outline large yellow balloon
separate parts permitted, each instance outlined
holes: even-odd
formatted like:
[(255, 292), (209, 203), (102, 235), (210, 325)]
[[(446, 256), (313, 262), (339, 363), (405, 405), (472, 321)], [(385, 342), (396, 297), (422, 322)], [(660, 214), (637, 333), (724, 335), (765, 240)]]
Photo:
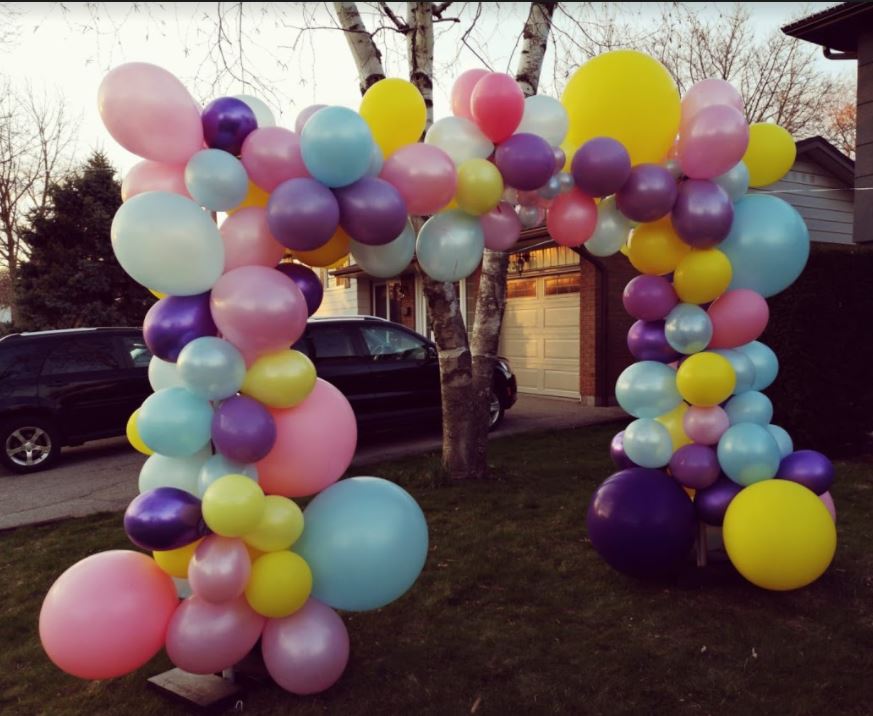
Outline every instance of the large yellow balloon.
[(673, 282), (675, 291), (681, 300), (686, 303), (701, 304), (713, 301), (726, 291), (732, 278), (732, 265), (726, 255), (718, 249), (693, 250), (682, 258), (675, 270)]
[(569, 123), (566, 145), (576, 147), (595, 137), (611, 137), (621, 142), (627, 150), (633, 164), (661, 161), (669, 150), (678, 132), (680, 120), (680, 96), (674, 81), (664, 66), (654, 58), (634, 50), (617, 50), (594, 57), (577, 69), (568, 82), (561, 100), (568, 113)]
[(690, 246), (681, 240), (674, 230), (668, 216), (658, 221), (642, 224), (631, 232), (628, 243), (628, 257), (634, 267), (643, 274), (654, 275), (663, 275), (673, 272), (681, 261), (691, 250)]
[(128, 440), (132, 447), (142, 454), (149, 456), (155, 452), (147, 446), (140, 436), (137, 423), (139, 414), (139, 408), (130, 415), (126, 425), (126, 435)]
[(350, 241), (349, 237), (342, 228), (338, 228), (333, 236), (325, 245), (310, 251), (293, 251), (294, 258), (311, 267), (325, 268), (337, 263), (347, 256), (350, 250)]
[(265, 507), (265, 496), (259, 485), (253, 480), (245, 476), (232, 474), (223, 476), (211, 484), (204, 493), (201, 506), (204, 520), (209, 528), (217, 534), (227, 537), (241, 537), (256, 528), (262, 518)]
[(314, 388), (316, 380), (316, 370), (310, 359), (304, 354), (294, 350), (285, 350), (260, 356), (248, 369), (240, 392), (274, 408), (290, 408), (302, 402)]
[(757, 187), (769, 185), (783, 178), (792, 167), (796, 158), (796, 145), (790, 133), (776, 124), (764, 123), (752, 123), (750, 127), (749, 143), (743, 161), (748, 169), (750, 186)]
[(786, 480), (772, 479), (759, 482), (745, 488), (731, 501), (724, 518), (723, 535), (726, 551), (735, 568), (753, 584), (766, 589), (784, 591), (806, 586), (822, 575), (832, 561), (836, 547), (836, 529), (825, 505), (813, 492), (799, 484)]
[(704, 407), (716, 406), (725, 400), (733, 393), (736, 383), (736, 375), (730, 362), (721, 355), (710, 352), (702, 352), (690, 356), (682, 362), (677, 371), (676, 381), (678, 390), (683, 399), (692, 405)]
[(286, 497), (275, 495), (265, 497), (265, 508), (261, 519), (256, 528), (245, 535), (244, 540), (247, 546), (252, 547), (263, 553), (273, 552), (289, 549), (300, 537), (304, 528), (304, 516), (298, 505)]
[(161, 551), (154, 551), (153, 556), (157, 564), (163, 571), (171, 576), (179, 578), (187, 578), (189, 562), (197, 548), (203, 539), (173, 550)]
[(262, 189), (249, 180), (249, 185), (248, 192), (244, 200), (236, 207), (227, 211), (228, 216), (242, 209), (252, 207), (266, 207), (269, 200), (269, 193)]
[(669, 412), (654, 419), (668, 429), (670, 435), (673, 449), (674, 452), (680, 448), (693, 442), (687, 435), (684, 428), (684, 417), (689, 407), (687, 403), (681, 402), (678, 406)]
[(387, 78), (374, 83), (363, 96), (359, 112), (370, 128), (374, 139), (386, 159), (400, 147), (419, 141), (426, 125), (426, 108), (424, 100), (418, 89), (410, 82), (397, 78)]
[(288, 616), (301, 608), (309, 597), (312, 586), (312, 575), (309, 567), (305, 560), (295, 553), (287, 551), (279, 551), (266, 554), (260, 557), (252, 564), (250, 578), (245, 590), (246, 599), (253, 610), (266, 617), (277, 618)]
[(459, 207), (467, 213), (478, 216), (488, 212), (500, 202), (504, 189), (502, 175), (495, 165), (485, 159), (473, 158), (462, 163), (458, 169), (458, 178), (455, 199)]

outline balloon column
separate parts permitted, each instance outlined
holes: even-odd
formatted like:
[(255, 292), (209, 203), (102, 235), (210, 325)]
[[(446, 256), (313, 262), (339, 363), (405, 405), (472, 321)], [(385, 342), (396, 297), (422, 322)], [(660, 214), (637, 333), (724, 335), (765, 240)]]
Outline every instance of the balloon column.
[[(411, 96), (408, 83), (373, 86), (360, 114), (337, 107), (311, 113), (300, 134), (275, 126), (267, 106), (253, 97), (221, 97), (201, 110), (177, 79), (157, 66), (133, 62), (110, 71), (99, 89), (99, 110), (108, 131), (123, 147), (145, 158), (124, 180), (124, 202), (113, 220), (111, 238), (116, 257), (132, 278), (162, 296), (144, 319), (144, 338), (153, 355), (148, 374), (154, 392), (128, 420), (129, 441), (148, 457), (139, 475), (139, 494), (125, 511), (124, 528), (133, 545), (148, 553), (120, 550), (97, 553), (68, 568), (48, 591), (38, 624), (43, 647), (57, 667), (86, 679), (104, 679), (135, 671), (164, 647), (173, 663), (185, 671), (206, 675), (233, 666), (259, 643), (266, 667), (278, 685), (298, 695), (324, 691), (340, 678), (349, 657), (349, 636), (337, 610), (360, 611), (381, 608), (403, 595), (416, 580), (426, 560), (429, 530), (416, 500), (397, 485), (376, 477), (356, 477), (337, 482), (351, 463), (357, 440), (355, 415), (342, 393), (318, 377), (308, 356), (292, 349), (322, 298), (322, 285), (310, 266), (327, 266), (348, 253), (349, 242), (370, 248), (400, 238), (409, 243), (406, 202), (392, 184), (376, 176), (382, 153), (417, 139), (424, 123), (424, 105), (416, 91), (400, 128), (384, 123), (386, 102)], [(303, 512), (291, 498), (315, 496)], [(208, 212), (228, 212), (219, 228)], [(299, 262), (279, 264), (288, 248)]]

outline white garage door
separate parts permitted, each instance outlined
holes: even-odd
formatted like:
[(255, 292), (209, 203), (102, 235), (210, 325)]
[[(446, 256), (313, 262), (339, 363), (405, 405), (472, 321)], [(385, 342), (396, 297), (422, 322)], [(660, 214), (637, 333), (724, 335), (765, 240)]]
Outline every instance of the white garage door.
[(579, 284), (580, 274), (576, 271), (572, 273), (541, 277), (510, 278), (507, 285), (507, 300), (500, 342), (500, 354), (508, 358), (517, 377), (519, 392), (579, 398), (580, 343)]

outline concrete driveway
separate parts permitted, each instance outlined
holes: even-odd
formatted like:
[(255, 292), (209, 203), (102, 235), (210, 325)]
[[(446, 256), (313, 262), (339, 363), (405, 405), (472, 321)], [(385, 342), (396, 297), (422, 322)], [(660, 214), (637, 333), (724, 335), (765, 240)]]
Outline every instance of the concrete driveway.
[[(0, 529), (108, 511), (124, 510), (137, 493), (138, 474), (145, 458), (128, 446), (126, 438), (115, 438), (65, 450), (58, 465), (54, 469), (28, 476), (13, 475), (0, 468)], [(491, 438), (527, 432), (577, 427), (612, 421), (626, 416), (620, 408), (589, 408), (571, 400), (520, 395), (517, 404), (509, 411), (500, 427), (492, 433)], [(439, 429), (425, 431), (412, 439), (393, 440), (391, 435), (373, 436), (361, 441), (353, 465), (361, 466), (409, 455), (438, 450), (441, 444)]]

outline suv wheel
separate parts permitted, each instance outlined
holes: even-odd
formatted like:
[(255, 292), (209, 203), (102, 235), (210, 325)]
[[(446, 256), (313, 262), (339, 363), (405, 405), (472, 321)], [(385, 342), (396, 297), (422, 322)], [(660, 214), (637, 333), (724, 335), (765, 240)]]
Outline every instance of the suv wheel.
[(494, 389), (492, 387), (489, 398), (489, 430), (492, 430), (497, 427), (504, 417), (505, 411)]
[(0, 431), (0, 461), (13, 472), (24, 473), (35, 472), (49, 467), (56, 459), (60, 451), (60, 444), (55, 427), (44, 417), (22, 416), (17, 419), (6, 421)]

